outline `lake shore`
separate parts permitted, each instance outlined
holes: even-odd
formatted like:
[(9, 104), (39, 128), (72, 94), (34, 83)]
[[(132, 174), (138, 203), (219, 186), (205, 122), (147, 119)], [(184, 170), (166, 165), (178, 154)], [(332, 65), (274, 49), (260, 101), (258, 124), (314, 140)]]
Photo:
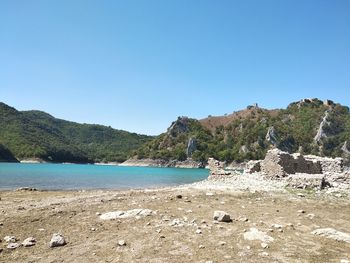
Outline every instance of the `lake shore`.
[[(317, 193), (312, 191), (280, 189), (277, 185), (268, 188), (240, 188), (224, 182), (211, 182), (206, 180), (195, 184), (154, 189), (132, 190), (44, 191), (0, 191), (0, 203), (1, 219), (0, 234), (2, 251), (0, 257), (7, 262), (204, 262), (210, 261), (217, 262), (338, 262), (342, 259), (350, 259), (350, 244), (315, 235), (310, 232), (320, 228), (332, 228), (346, 233), (350, 227), (350, 200), (348, 195)], [(148, 209), (153, 212), (146, 216), (134, 216), (112, 220), (102, 220), (100, 215), (114, 211), (135, 211), (132, 209)], [(18, 243), (29, 237), (34, 237), (37, 243), (31, 247), (19, 247), (13, 250), (6, 248), (7, 243), (2, 239), (6, 236), (14, 236), (19, 239)], [(68, 243), (64, 246), (55, 248), (48, 247), (53, 233), (61, 233)], [(226, 211), (231, 217), (232, 221), (227, 223), (213, 220), (213, 215), (216, 210)], [(269, 242), (247, 239), (252, 229), (256, 229), (268, 237)]]

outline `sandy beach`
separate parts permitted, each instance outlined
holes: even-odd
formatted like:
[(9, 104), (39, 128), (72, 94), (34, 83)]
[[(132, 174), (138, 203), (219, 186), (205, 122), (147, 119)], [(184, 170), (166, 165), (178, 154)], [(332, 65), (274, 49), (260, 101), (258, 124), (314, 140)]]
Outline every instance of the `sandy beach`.
[[(347, 262), (350, 258), (350, 243), (335, 240), (311, 233), (316, 229), (331, 228), (341, 232), (349, 233), (350, 225), (350, 200), (347, 194), (328, 194), (311, 191), (285, 189), (264, 191), (258, 189), (242, 190), (225, 187), (224, 183), (205, 182), (171, 188), (119, 191), (96, 190), (88, 191), (0, 191), (0, 224), (1, 251), (0, 258), (2, 262), (204, 262)], [(133, 215), (112, 220), (102, 220), (104, 213), (115, 211), (124, 211), (124, 217), (132, 209), (146, 209), (151, 212), (147, 215)], [(37, 243), (30, 247), (21, 246), (15, 249), (7, 248), (8, 243), (4, 240), (4, 236), (14, 236), (20, 245), (27, 237), (33, 237)], [(50, 239), (54, 233), (59, 233), (64, 237), (67, 244), (60, 247), (49, 248)], [(220, 222), (213, 219), (214, 211), (224, 211), (230, 215), (232, 222)]]

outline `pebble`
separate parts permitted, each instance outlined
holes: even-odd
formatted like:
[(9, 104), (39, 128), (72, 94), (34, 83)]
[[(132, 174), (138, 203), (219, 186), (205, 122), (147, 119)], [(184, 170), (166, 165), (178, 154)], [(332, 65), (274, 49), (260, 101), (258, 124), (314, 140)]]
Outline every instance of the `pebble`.
[(223, 246), (227, 244), (225, 243), (227, 242), (221, 241), (220, 240), (219, 245)]
[(297, 193), (297, 196), (301, 197), (305, 197), (305, 195), (301, 193)]
[(29, 237), (25, 239), (22, 243), (23, 246), (26, 247), (30, 247), (35, 245), (36, 243), (36, 242), (35, 238), (31, 237)]
[(315, 217), (315, 214), (309, 213), (311, 214), (306, 215), (307, 218), (311, 220)]
[(261, 243), (261, 247), (264, 249), (266, 249), (270, 246), (266, 243)]
[(203, 245), (199, 245), (199, 249), (204, 249), (206, 247)]
[(126, 246), (126, 244), (125, 240), (119, 240), (118, 243), (119, 246)]
[(201, 229), (197, 229), (196, 232), (196, 234), (202, 234), (202, 230)]
[(281, 229), (282, 227), (282, 225), (276, 224), (272, 224), (271, 227), (277, 229)]
[(54, 233), (50, 241), (49, 245), (51, 248), (56, 247), (62, 246), (66, 245), (66, 242), (64, 236), (58, 233)]
[(299, 210), (296, 212), (301, 213), (305, 213), (305, 210)]
[(180, 194), (179, 194), (175, 196), (177, 197), (175, 198), (182, 199), (182, 195)]

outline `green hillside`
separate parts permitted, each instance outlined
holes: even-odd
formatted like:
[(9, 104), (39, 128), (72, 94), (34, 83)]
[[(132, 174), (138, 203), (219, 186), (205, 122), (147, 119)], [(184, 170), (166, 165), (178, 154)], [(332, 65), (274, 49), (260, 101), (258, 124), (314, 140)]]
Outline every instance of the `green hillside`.
[(3, 103), (0, 103), (0, 144), (7, 150), (7, 156), (12, 155), (18, 159), (37, 158), (47, 161), (58, 162), (75, 162), (79, 163), (124, 161), (132, 151), (138, 148), (143, 144), (151, 140), (154, 137), (132, 133), (100, 125), (84, 124), (80, 124), (55, 118), (47, 113), (39, 111), (19, 111)]
[[(350, 142), (350, 115), (348, 107), (328, 101), (323, 102), (317, 99), (307, 99), (290, 104), (286, 109), (268, 110), (254, 106), (250, 106), (246, 109), (229, 115), (214, 117), (210, 116), (202, 120), (198, 120), (181, 117), (171, 125), (167, 132), (162, 134), (153, 140), (145, 144), (132, 154), (138, 158), (148, 158), (175, 159), (182, 160), (189, 157), (197, 161), (205, 161), (210, 157), (229, 162), (264, 158), (268, 148), (276, 147), (289, 152), (299, 152), (305, 154), (315, 154), (323, 156), (342, 156), (348, 159), (349, 155), (348, 146)], [(320, 129), (320, 124), (325, 117), (325, 121)], [(314, 137), (319, 134), (318, 138)]]

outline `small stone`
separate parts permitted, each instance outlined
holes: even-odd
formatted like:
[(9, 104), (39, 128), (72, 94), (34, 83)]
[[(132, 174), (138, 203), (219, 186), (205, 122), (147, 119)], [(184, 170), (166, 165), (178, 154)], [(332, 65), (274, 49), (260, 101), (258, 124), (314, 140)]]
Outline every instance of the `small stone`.
[(24, 247), (30, 247), (35, 245), (36, 243), (36, 242), (35, 238), (31, 237), (29, 237), (23, 241), (22, 244)]
[(248, 218), (244, 217), (242, 217), (238, 219), (240, 220), (238, 221), (247, 222), (248, 222)]
[(276, 224), (272, 224), (271, 227), (277, 229), (281, 229), (282, 227), (282, 225)]
[(92, 231), (96, 231), (96, 229), (94, 228), (89, 229)]
[(177, 200), (178, 199), (182, 199), (182, 195), (181, 194), (177, 194), (179, 195), (176, 195)]
[(197, 229), (196, 232), (196, 234), (202, 234), (202, 230), (201, 229)]
[(305, 210), (299, 210), (296, 212), (301, 213), (303, 213), (301, 214), (305, 213)]
[(161, 235), (160, 238), (163, 239), (166, 237), (163, 235)]
[(297, 196), (301, 197), (305, 197), (305, 195), (301, 193), (297, 193)]
[(119, 246), (126, 246), (126, 244), (125, 240), (119, 240), (118, 243)]
[(3, 226), (3, 224), (4, 223), (0, 222), (0, 226)]
[(50, 241), (50, 244), (49, 245), (51, 248), (56, 247), (62, 246), (66, 245), (66, 242), (64, 236), (58, 233), (54, 233)]
[(269, 232), (274, 232), (274, 229), (270, 229), (272, 228), (268, 229)]
[(247, 246), (246, 249), (249, 250), (252, 248), (249, 246)]
[(102, 214), (100, 212), (96, 212), (96, 215), (99, 216)]
[(315, 214), (309, 213), (311, 214), (306, 215), (307, 218), (311, 220), (315, 217)]
[(3, 248), (0, 248), (0, 254), (3, 250)]
[(8, 244), (7, 247), (9, 249), (15, 249), (21, 246), (19, 245), (21, 244), (16, 243), (12, 243), (12, 242)]
[(18, 239), (14, 236), (5, 236), (4, 239), (5, 242), (10, 243), (15, 243)]
[(206, 196), (213, 196), (214, 194), (210, 192), (208, 192), (207, 191)]
[(156, 231), (157, 233), (161, 233), (162, 230), (161, 229), (157, 229)]
[(226, 242), (222, 241), (221, 242), (220, 240), (219, 245), (222, 246), (226, 245)]
[(270, 246), (266, 243), (261, 243), (261, 247), (264, 249), (266, 249)]
[(204, 249), (206, 247), (203, 245), (199, 245), (199, 249)]
[(229, 214), (227, 212), (223, 211), (215, 211), (214, 214), (213, 219), (219, 222), (230, 222), (232, 221)]

